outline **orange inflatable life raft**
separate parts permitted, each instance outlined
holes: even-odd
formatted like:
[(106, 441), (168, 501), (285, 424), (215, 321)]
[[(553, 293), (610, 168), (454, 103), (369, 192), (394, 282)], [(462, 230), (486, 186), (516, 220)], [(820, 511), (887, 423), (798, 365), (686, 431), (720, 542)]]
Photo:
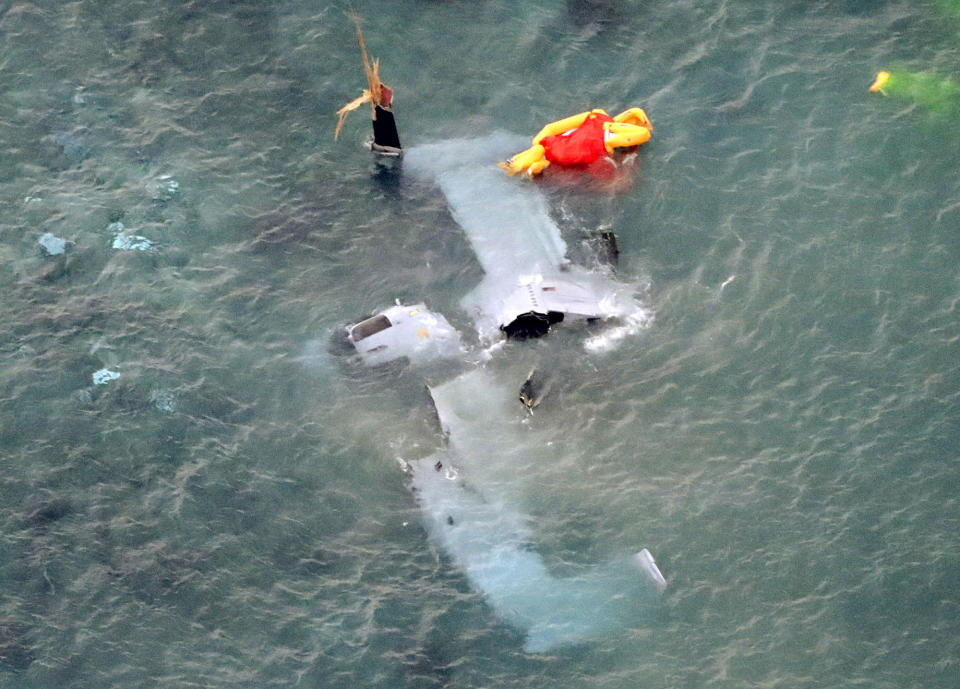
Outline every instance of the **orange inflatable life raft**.
[(534, 137), (530, 148), (516, 155), (499, 165), (511, 176), (524, 172), (531, 176), (537, 175), (552, 163), (561, 166), (586, 165), (612, 153), (615, 149), (642, 145), (650, 139), (653, 127), (645, 112), (635, 106), (611, 118), (603, 109), (595, 109), (548, 124)]

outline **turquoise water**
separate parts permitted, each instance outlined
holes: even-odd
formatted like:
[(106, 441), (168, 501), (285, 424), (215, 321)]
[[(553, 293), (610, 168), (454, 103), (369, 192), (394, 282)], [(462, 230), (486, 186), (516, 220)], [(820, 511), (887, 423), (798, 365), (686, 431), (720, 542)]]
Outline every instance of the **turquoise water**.
[[(541, 184), (573, 257), (588, 263), (593, 230), (612, 229), (620, 246), (620, 278), (645, 286), (639, 295), (655, 314), (652, 325), (607, 352), (586, 352), (575, 329), (505, 347), (491, 367), (521, 380), (531, 361), (553, 361), (563, 377), (531, 418), (517, 403), (515, 413), (553, 448), (517, 467), (515, 488), (531, 518), (535, 548), (554, 571), (567, 574), (648, 546), (670, 584), (660, 600), (621, 633), (543, 654), (526, 654), (521, 635), (487, 606), (456, 565), (429, 541), (398, 460), (426, 456), (438, 446), (420, 372), (398, 365), (371, 372), (334, 355), (333, 333), (395, 300), (425, 301), (468, 332), (459, 301), (481, 278), (476, 260), (435, 187), (378, 167), (362, 146), (370, 127), (360, 110), (334, 142), (335, 110), (358, 94), (364, 78), (346, 5), (317, 2), (0, 2), (0, 463), (0, 684), (4, 687), (783, 687), (955, 687), (960, 652), (959, 417), (960, 188), (957, 125), (866, 91), (876, 72), (890, 64), (957, 77), (957, 26), (930, 2), (600, 1), (355, 2), (371, 53), (381, 59), (405, 146), (499, 129), (530, 136), (551, 119), (592, 107), (644, 106), (656, 126), (633, 187), (621, 195)], [(114, 249), (117, 224), (154, 244), (152, 251)], [(47, 257), (38, 242), (48, 232), (71, 243), (65, 255)], [(120, 377), (95, 386), (91, 375), (105, 367)]]

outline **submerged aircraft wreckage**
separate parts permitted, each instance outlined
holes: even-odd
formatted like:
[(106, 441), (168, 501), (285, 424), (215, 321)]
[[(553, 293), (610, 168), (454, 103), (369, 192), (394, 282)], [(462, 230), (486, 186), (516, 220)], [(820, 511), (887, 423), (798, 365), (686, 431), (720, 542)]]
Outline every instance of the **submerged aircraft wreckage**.
[[(485, 276), (459, 303), (472, 320), (483, 352), (471, 352), (458, 331), (445, 318), (422, 303), (391, 305), (346, 328), (345, 336), (364, 365), (374, 367), (403, 359), (420, 368), (447, 359), (461, 364), (450, 380), (428, 387), (445, 439), (444, 449), (427, 457), (403, 462), (430, 539), (447, 554), (500, 617), (525, 634), (527, 652), (543, 652), (630, 626), (632, 608), (668, 585), (646, 547), (621, 560), (596, 566), (587, 574), (564, 578), (552, 575), (542, 557), (531, 547), (533, 534), (509, 484), (511, 468), (496, 460), (515, 452), (509, 416), (518, 397), (532, 411), (546, 389), (542, 374), (535, 371), (516, 388), (506, 389), (484, 365), (502, 340), (541, 337), (558, 323), (576, 320), (600, 321), (607, 327), (600, 336), (613, 341), (643, 328), (652, 316), (634, 296), (632, 286), (570, 262), (558, 225), (551, 219), (545, 200), (533, 183), (512, 181), (499, 167), (510, 173), (544, 167), (543, 148), (524, 151), (524, 160), (497, 164), (525, 144), (524, 138), (502, 133), (401, 149), (391, 108), (392, 92), (379, 81), (378, 64), (369, 60), (360, 35), (369, 90), (339, 112), (341, 118), (364, 102), (373, 105), (374, 137), (371, 147), (375, 154), (403, 158), (403, 172), (437, 185), (444, 195), (453, 218), (462, 228)], [(584, 122), (596, 130), (596, 110), (544, 129), (553, 137), (573, 137)], [(640, 144), (647, 140), (652, 126), (643, 111), (635, 108), (626, 116), (643, 128)], [(489, 427), (499, 423), (503, 431), (491, 442)]]

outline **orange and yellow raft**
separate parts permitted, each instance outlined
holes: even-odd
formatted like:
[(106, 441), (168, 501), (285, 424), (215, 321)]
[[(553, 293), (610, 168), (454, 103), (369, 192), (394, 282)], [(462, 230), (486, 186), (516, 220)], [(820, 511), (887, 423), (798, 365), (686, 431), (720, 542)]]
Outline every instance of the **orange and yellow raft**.
[(540, 173), (552, 163), (563, 166), (586, 165), (612, 153), (616, 149), (642, 145), (650, 139), (653, 126), (643, 109), (633, 107), (611, 118), (603, 109), (596, 109), (568, 117), (546, 125), (533, 139), (531, 147), (499, 165), (511, 176), (525, 171), (531, 177)]

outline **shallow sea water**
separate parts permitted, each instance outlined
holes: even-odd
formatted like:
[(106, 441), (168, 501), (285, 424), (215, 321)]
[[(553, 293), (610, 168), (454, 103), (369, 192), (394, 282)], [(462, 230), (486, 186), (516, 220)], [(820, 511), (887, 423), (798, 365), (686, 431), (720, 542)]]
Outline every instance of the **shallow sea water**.
[[(959, 28), (931, 2), (590, 1), (353, 2), (385, 81), (394, 88), (404, 145), (499, 130), (532, 136), (547, 121), (592, 107), (644, 106), (656, 128), (640, 155), (640, 176), (625, 193), (541, 182), (573, 258), (589, 264), (594, 230), (613, 230), (621, 248), (619, 271), (656, 315), (649, 327), (604, 352), (585, 351), (582, 330), (561, 328), (544, 340), (507, 344), (489, 366), (520, 382), (532, 361), (551, 362), (564, 375), (532, 417), (516, 404), (516, 417), (552, 448), (517, 466), (515, 487), (530, 515), (536, 549), (555, 572), (568, 573), (647, 546), (670, 584), (658, 601), (623, 632), (542, 654), (524, 654), (522, 636), (494, 613), (453, 563), (429, 541), (397, 458), (425, 457), (438, 446), (422, 372), (401, 365), (370, 371), (337, 355), (334, 333), (395, 300), (424, 301), (469, 332), (458, 300), (480, 280), (480, 267), (436, 188), (375, 163), (363, 148), (370, 124), (361, 109), (334, 142), (335, 111), (364, 85), (353, 27), (340, 2), (0, 2), (0, 678), (2, 687), (499, 687), (851, 687), (955, 687), (960, 655), (960, 372), (960, 196), (958, 123), (866, 91), (876, 71), (891, 64), (957, 75)], [(114, 223), (154, 244), (150, 251), (116, 249)], [(38, 241), (48, 232), (70, 243), (62, 256), (46, 257)], [(120, 377), (96, 386), (91, 376), (104, 367)]]

